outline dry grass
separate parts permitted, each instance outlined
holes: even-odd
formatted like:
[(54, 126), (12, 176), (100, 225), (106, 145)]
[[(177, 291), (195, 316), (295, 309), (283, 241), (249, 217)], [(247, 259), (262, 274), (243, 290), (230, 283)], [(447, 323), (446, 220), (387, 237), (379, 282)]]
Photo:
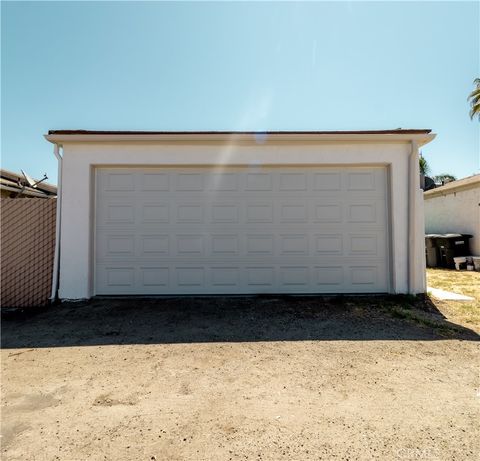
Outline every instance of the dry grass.
[(457, 271), (447, 269), (429, 268), (427, 271), (427, 284), (429, 287), (436, 288), (476, 298), (471, 302), (447, 301), (440, 301), (433, 298), (432, 299), (439, 310), (450, 320), (463, 325), (475, 329), (477, 332), (480, 328), (480, 272)]

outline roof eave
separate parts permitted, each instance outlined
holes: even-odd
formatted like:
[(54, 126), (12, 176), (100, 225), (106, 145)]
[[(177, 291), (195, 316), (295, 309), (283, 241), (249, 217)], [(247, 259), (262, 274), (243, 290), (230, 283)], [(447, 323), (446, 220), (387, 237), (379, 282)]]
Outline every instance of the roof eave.
[(475, 188), (480, 188), (480, 175), (474, 175), (467, 178), (463, 178), (459, 180), (450, 182), (442, 186), (437, 187), (424, 192), (424, 197), (427, 199), (432, 198), (437, 196), (446, 195), (460, 191)]
[(359, 133), (347, 132), (326, 133), (304, 132), (251, 133), (194, 132), (190, 133), (128, 133), (94, 134), (87, 133), (59, 134), (45, 134), (45, 139), (54, 144), (89, 142), (149, 142), (176, 143), (200, 141), (207, 142), (220, 142), (257, 143), (295, 141), (322, 142), (362, 142), (397, 143), (415, 141), (420, 146), (426, 144), (434, 139), (436, 135), (428, 132), (411, 133), (405, 132), (391, 133), (357, 132)]
[(47, 198), (56, 196), (56, 194), (47, 194), (41, 191), (35, 190), (30, 189), (32, 188), (26, 188), (22, 190), (22, 188), (18, 187), (9, 186), (4, 184), (0, 184), (0, 189), (19, 194), (19, 196), (30, 196), (40, 198)]

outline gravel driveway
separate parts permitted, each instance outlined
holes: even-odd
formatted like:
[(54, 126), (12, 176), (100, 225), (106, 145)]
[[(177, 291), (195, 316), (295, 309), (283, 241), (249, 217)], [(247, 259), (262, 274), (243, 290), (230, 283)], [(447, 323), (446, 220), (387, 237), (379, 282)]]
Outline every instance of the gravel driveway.
[(478, 337), (475, 332), (448, 323), (436, 312), (426, 310), (407, 298), (350, 298), (328, 299), (309, 297), (301, 298), (236, 298), (95, 300), (87, 304), (66, 304), (35, 314), (5, 313), (2, 324), (2, 460), (306, 460), (331, 459), (431, 460), (478, 459), (480, 452), (479, 414)]

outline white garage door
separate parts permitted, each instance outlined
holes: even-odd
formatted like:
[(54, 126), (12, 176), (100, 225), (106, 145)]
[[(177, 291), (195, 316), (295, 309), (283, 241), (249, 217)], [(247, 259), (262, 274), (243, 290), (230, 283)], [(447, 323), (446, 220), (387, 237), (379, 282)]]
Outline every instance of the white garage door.
[(351, 293), (388, 291), (389, 272), (388, 267), (386, 177), (386, 168), (267, 167), (260, 168), (234, 167), (221, 169), (193, 168), (136, 168), (96, 169), (95, 286), (96, 294), (220, 294), (273, 293)]

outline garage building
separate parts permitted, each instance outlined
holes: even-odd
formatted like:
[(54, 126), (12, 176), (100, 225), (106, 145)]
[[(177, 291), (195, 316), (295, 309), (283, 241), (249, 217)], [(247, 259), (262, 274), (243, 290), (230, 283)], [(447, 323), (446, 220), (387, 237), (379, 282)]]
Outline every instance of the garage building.
[(429, 130), (399, 130), (380, 131), (306, 132), (113, 132), (70, 130), (51, 130), (46, 138), (53, 143), (59, 163), (59, 191), (60, 195), (57, 262), (53, 291), (63, 299), (82, 299), (97, 295), (179, 295), (284, 293), (290, 294), (341, 293), (422, 293), (425, 289), (423, 234), (423, 199), (419, 184), (418, 149), (435, 137)]

